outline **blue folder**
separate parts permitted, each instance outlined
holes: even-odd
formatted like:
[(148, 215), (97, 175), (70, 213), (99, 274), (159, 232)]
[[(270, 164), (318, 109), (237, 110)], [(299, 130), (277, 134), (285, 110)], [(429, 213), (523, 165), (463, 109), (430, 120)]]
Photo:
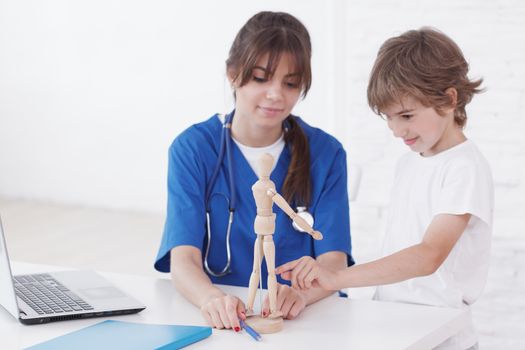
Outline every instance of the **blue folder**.
[(122, 349), (131, 350), (142, 350), (146, 349), (167, 350), (178, 349), (203, 339), (211, 335), (212, 331), (210, 327), (170, 325), (145, 324), (120, 321), (107, 320), (90, 326), (64, 335), (36, 345), (26, 348), (26, 350), (59, 350), (63, 349), (88, 350)]

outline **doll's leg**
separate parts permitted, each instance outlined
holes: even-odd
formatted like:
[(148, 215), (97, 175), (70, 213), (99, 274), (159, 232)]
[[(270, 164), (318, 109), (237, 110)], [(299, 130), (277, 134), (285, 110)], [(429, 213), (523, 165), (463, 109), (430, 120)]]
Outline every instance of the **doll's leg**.
[(255, 298), (259, 283), (260, 275), (261, 265), (263, 254), (263, 241), (262, 236), (258, 235), (254, 245), (254, 254), (253, 269), (250, 277), (249, 284), (249, 290), (247, 306), (247, 315), (253, 314), (253, 306)]
[(277, 310), (276, 306), (277, 300), (277, 282), (275, 272), (275, 247), (272, 235), (264, 236), (264, 243), (263, 248), (267, 266), (268, 272), (268, 291), (270, 310), (269, 318), (277, 318), (282, 316), (281, 312)]

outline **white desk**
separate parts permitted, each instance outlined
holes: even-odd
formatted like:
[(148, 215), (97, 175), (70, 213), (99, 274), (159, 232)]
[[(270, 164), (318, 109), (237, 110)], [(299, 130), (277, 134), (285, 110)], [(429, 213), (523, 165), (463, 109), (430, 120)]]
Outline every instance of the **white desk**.
[[(429, 349), (439, 344), (465, 327), (468, 315), (460, 310), (413, 305), (341, 298), (335, 295), (308, 307), (297, 319), (285, 322), (283, 331), (279, 333), (263, 335), (263, 342), (256, 342), (245, 333), (238, 333), (228, 330), (214, 330), (209, 338), (189, 346), (190, 349), (244, 349), (249, 348), (264, 349), (324, 349), (328, 348), (349, 349)], [(145, 304), (147, 308), (139, 314), (108, 318), (136, 322), (165, 324), (206, 325), (198, 309), (183, 299), (172, 286), (168, 276), (156, 278), (109, 273), (100, 273), (112, 282)], [(4, 310), (0, 308), (0, 349), (21, 349), (52, 338), (99, 322), (107, 318), (97, 318), (60, 322), (30, 326), (22, 325)], [(12, 263), (13, 273), (17, 274), (64, 270), (61, 268), (21, 263)], [(224, 290), (245, 299), (247, 294), (247, 288), (223, 286)]]

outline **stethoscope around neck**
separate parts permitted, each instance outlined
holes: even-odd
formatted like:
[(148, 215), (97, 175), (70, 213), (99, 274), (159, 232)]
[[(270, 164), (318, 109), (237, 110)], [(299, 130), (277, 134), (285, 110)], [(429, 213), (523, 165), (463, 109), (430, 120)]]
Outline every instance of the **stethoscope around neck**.
[[(235, 209), (236, 199), (236, 195), (233, 177), (233, 164), (231, 145), (232, 141), (231, 134), (231, 130), (232, 122), (235, 110), (225, 116), (221, 134), (219, 152), (217, 162), (207, 187), (205, 200), (206, 215), (207, 241), (204, 258), (204, 268), (209, 274), (215, 277), (223, 277), (231, 272), (231, 254), (230, 239)], [(229, 215), (226, 233), (226, 253), (227, 261), (223, 269), (217, 272), (212, 270), (208, 263), (208, 259), (211, 242), (211, 215), (210, 217), (211, 210), (210, 203), (213, 196), (220, 196), (224, 198), (228, 205)], [(212, 191), (225, 156), (226, 154), (228, 182), (230, 194), (230, 199), (225, 193), (216, 193), (212, 194)], [(310, 226), (313, 226), (314, 220), (313, 216), (308, 212), (305, 206), (297, 207), (297, 213), (307, 221)], [(298, 231), (305, 232), (299, 227), (293, 222), (293, 227)]]

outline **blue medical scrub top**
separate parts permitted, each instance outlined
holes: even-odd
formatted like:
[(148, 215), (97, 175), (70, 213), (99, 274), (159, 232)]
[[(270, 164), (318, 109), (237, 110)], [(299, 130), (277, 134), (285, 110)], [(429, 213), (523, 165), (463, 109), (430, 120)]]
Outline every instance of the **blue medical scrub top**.
[[(347, 254), (348, 265), (352, 265), (347, 178), (346, 153), (341, 145), (335, 138), (295, 117), (307, 136), (310, 148), (312, 191), (311, 203), (309, 209), (315, 218), (314, 228), (323, 233), (323, 239), (317, 242), (310, 235), (295, 230), (289, 217), (275, 204), (272, 209), (276, 214), (276, 228), (273, 237), (275, 244), (275, 267), (306, 255), (316, 257), (329, 251), (341, 251)], [(160, 272), (170, 272), (170, 250), (176, 246), (189, 245), (200, 249), (204, 258), (207, 243), (205, 197), (207, 184), (210, 180), (218, 158), (222, 126), (220, 118), (216, 114), (206, 121), (191, 126), (176, 138), (169, 149), (167, 213), (163, 236), (154, 267)], [(213, 283), (241, 286), (247, 286), (253, 268), (254, 244), (256, 237), (254, 230), (254, 220), (256, 216), (256, 207), (251, 188), (258, 178), (236, 144), (232, 142), (233, 177), (237, 196), (230, 240), (231, 244), (231, 273), (222, 277), (209, 276)], [(226, 232), (228, 217), (228, 204), (225, 198), (229, 196), (226, 154), (214, 186), (210, 202), (211, 212), (211, 244), (207, 262), (213, 271), (221, 271), (226, 263)], [(280, 194), (291, 158), (290, 149), (285, 146), (270, 177)], [(266, 288), (267, 270), (263, 261), (262, 275), (263, 288)], [(277, 276), (280, 283), (290, 283)]]

